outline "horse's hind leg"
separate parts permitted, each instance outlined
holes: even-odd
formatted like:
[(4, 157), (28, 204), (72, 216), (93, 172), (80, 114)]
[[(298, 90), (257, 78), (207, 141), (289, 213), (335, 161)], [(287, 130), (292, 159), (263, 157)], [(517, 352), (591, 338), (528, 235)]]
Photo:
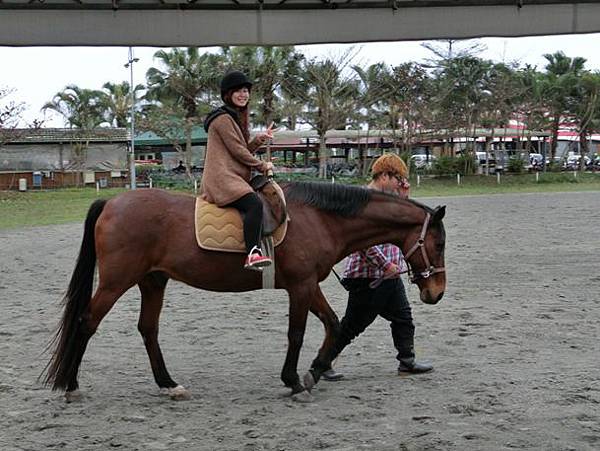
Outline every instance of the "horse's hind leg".
[(140, 282), (139, 286), (142, 297), (141, 310), (138, 325), (138, 329), (143, 339), (150, 362), (155, 381), (161, 390), (165, 390), (173, 399), (189, 399), (191, 394), (183, 387), (174, 382), (169, 374), (164, 361), (158, 340), (159, 322), (160, 315), (163, 304), (164, 294), (168, 278), (164, 273), (158, 272), (148, 273)]
[(100, 284), (90, 302), (88, 307), (81, 317), (80, 324), (73, 342), (73, 346), (69, 349), (72, 353), (69, 357), (71, 367), (69, 372), (70, 376), (66, 385), (66, 390), (65, 397), (68, 402), (75, 400), (80, 396), (78, 389), (78, 371), (89, 340), (93, 336), (102, 320), (122, 295), (130, 287), (107, 287)]

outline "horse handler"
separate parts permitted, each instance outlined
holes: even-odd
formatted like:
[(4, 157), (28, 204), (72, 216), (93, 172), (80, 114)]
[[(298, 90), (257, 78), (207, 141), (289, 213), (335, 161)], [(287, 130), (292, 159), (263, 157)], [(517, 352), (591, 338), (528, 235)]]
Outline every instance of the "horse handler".
[[(410, 306), (403, 283), (400, 277), (401, 273), (406, 272), (407, 266), (400, 249), (396, 246), (388, 243), (350, 254), (347, 259), (342, 283), (349, 292), (347, 307), (341, 324), (339, 337), (334, 346), (334, 358), (357, 337), (379, 316), (389, 321), (394, 345), (397, 351), (398, 367), (398, 375), (404, 375), (428, 372), (434, 370), (432, 365), (415, 361), (414, 338), (415, 329)], [(408, 169), (404, 161), (398, 155), (389, 153), (381, 156), (374, 163), (371, 170), (373, 179), (368, 188), (386, 192), (395, 193), (407, 198), (409, 193)], [(333, 381), (342, 379), (344, 375), (329, 367), (322, 375), (325, 380)]]

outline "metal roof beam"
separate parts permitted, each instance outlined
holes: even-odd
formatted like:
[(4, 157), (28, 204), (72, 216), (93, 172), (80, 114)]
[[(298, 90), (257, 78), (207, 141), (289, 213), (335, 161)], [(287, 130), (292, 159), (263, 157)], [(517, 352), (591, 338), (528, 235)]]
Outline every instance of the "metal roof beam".
[(395, 2), (399, 9), (393, 10), (389, 0), (375, 1), (356, 0), (351, 3), (335, 3), (336, 9), (320, 1), (296, 3), (290, 0), (285, 3), (242, 3), (238, 6), (228, 1), (221, 3), (135, 3), (119, 0), (118, 10), (114, 12), (112, 2), (83, 4), (56, 4), (0, 3), (0, 45), (71, 45), (160, 46), (270, 45), (388, 41), (448, 38), (460, 39), (487, 36), (518, 36), (600, 32), (600, 1), (560, 2), (556, 0), (526, 0), (520, 9), (514, 0), (472, 0)]

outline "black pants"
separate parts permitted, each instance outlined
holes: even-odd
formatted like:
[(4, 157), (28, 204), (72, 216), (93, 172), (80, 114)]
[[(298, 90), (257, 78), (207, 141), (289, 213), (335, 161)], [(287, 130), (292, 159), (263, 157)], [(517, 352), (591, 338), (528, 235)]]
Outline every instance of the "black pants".
[(345, 284), (349, 289), (348, 303), (345, 314), (340, 325), (340, 335), (334, 346), (334, 358), (355, 338), (359, 336), (379, 315), (390, 322), (392, 336), (398, 360), (414, 359), (414, 335), (415, 329), (412, 317), (411, 309), (402, 280), (398, 278), (385, 280), (375, 289), (368, 288), (373, 279), (345, 279)]
[(243, 220), (243, 230), (246, 248), (248, 254), (254, 246), (260, 247), (260, 243), (262, 231), (263, 205), (257, 194), (253, 192), (245, 195), (239, 199), (225, 206), (235, 208), (241, 213)]

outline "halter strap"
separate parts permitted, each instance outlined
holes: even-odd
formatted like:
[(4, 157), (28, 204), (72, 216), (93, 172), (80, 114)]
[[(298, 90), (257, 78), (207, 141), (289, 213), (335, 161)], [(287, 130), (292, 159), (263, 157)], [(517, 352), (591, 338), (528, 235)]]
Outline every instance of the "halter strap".
[[(424, 244), (427, 231), (431, 218), (431, 214), (427, 212), (420, 235), (417, 241), (410, 249), (405, 256), (405, 259), (409, 267), (409, 277), (412, 284), (421, 279), (425, 279), (436, 273), (445, 272), (445, 267), (435, 267), (431, 265)], [(425, 270), (417, 273), (413, 272), (411, 266), (408, 262), (408, 259), (420, 248), (422, 257), (425, 264)]]

